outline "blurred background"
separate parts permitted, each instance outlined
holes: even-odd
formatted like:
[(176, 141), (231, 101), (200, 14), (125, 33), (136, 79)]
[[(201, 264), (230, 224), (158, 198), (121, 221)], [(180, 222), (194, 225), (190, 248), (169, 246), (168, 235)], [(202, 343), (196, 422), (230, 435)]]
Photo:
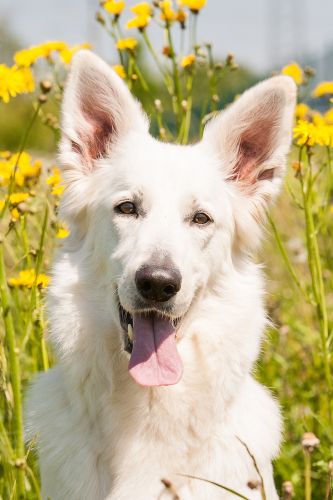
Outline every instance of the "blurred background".
[[(198, 43), (212, 42), (216, 60), (223, 60), (230, 51), (241, 69), (224, 79), (223, 86), (219, 90), (219, 107), (221, 108), (247, 87), (292, 61), (296, 61), (303, 66), (312, 66), (316, 71), (315, 81), (330, 80), (333, 76), (333, 0), (232, 0), (207, 0), (207, 7), (200, 12), (197, 36)], [(19, 0), (0, 0), (0, 63), (13, 64), (13, 54), (17, 50), (50, 40), (62, 40), (71, 45), (84, 42), (91, 43), (92, 49), (113, 64), (117, 63), (117, 54), (114, 42), (95, 18), (99, 5), (98, 0), (31, 0), (23, 2)], [(31, 96), (20, 96), (8, 104), (0, 103), (0, 149), (15, 150), (18, 146), (20, 131), (29, 118), (31, 110)], [(29, 139), (28, 147), (55, 151), (57, 139), (41, 124), (34, 129)], [(150, 85), (154, 87), (158, 98), (162, 97), (156, 67), (142, 45), (140, 51), (141, 65), (148, 66), (144, 74), (150, 73)], [(157, 52), (161, 53), (166, 42), (159, 27), (151, 25), (149, 29), (149, 34)], [(130, 14), (127, 8), (121, 18), (121, 25), (125, 24)], [(125, 31), (125, 36), (134, 36), (140, 39), (137, 30)], [(177, 48), (179, 46), (180, 28), (174, 34)], [(198, 95), (202, 97), (206, 90), (197, 84)], [(136, 4), (138, 0), (126, 0), (127, 7)], [(138, 97), (145, 103), (145, 96), (138, 93)], [(43, 141), (38, 140), (43, 133)], [(194, 122), (193, 130), (198, 125)]]
[[(198, 36), (199, 40), (212, 42), (218, 55), (223, 55), (229, 51), (234, 52), (237, 60), (257, 73), (266, 73), (296, 59), (299, 63), (312, 65), (317, 71), (318, 78), (322, 80), (333, 77), (333, 0), (233, 0), (232, 2), (224, 0), (208, 0), (208, 7), (201, 12)], [(31, 0), (24, 2), (20, 0), (0, 0), (0, 52), (2, 60), (8, 60), (14, 48), (20, 48), (54, 39), (61, 39), (73, 44), (88, 40), (92, 43), (96, 52), (109, 59), (116, 56), (109, 38), (94, 19), (98, 4), (97, 0)], [(157, 46), (161, 45), (159, 30), (152, 37)], [(127, 0), (127, 5), (134, 5), (138, 0)]]

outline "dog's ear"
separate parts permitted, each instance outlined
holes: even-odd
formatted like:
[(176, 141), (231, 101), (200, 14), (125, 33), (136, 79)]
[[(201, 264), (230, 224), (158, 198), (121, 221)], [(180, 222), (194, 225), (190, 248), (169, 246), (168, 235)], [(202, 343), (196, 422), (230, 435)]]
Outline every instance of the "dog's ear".
[(97, 56), (86, 50), (82, 50), (74, 56), (64, 95), (62, 111), (62, 138), (60, 148), (62, 162), (65, 170), (75, 169), (83, 173), (88, 173), (94, 169), (96, 161), (112, 153), (112, 148), (119, 139), (132, 130), (147, 130), (148, 126), (147, 120), (139, 105), (119, 76), (105, 63)]
[(244, 93), (240, 98), (210, 122), (205, 129), (204, 138), (213, 149), (218, 159), (224, 178), (229, 186), (234, 211), (236, 234), (235, 247), (255, 250), (260, 240), (262, 224), (267, 206), (279, 191), (285, 168), (287, 154), (290, 148), (292, 127), (296, 97), (296, 86), (292, 79), (286, 76), (277, 76), (260, 83)]
[(296, 87), (292, 79), (286, 76), (277, 76), (269, 79), (255, 86), (246, 92), (225, 111), (221, 113), (208, 124), (205, 130), (204, 139), (210, 141), (218, 154), (224, 177), (228, 182), (233, 183), (246, 195), (261, 195), (267, 199), (271, 198), (278, 190), (284, 171), (286, 156), (289, 151), (294, 110), (296, 99)]

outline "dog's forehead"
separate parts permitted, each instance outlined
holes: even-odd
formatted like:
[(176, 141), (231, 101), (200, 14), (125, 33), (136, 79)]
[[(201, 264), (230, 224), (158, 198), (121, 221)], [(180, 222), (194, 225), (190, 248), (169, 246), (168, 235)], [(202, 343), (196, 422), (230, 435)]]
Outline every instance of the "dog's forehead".
[(189, 146), (182, 146), (163, 143), (151, 138), (147, 138), (139, 143), (130, 145), (123, 149), (115, 174), (119, 182), (133, 188), (137, 187), (144, 190), (153, 191), (161, 196), (166, 195), (171, 195), (197, 193), (203, 195), (207, 192), (211, 192), (222, 183), (222, 176), (212, 154), (200, 144)]

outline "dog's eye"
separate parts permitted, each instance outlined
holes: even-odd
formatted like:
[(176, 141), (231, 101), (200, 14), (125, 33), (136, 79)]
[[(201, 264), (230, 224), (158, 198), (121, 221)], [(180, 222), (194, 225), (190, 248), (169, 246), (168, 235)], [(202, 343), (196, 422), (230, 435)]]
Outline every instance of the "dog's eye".
[(122, 214), (127, 215), (132, 215), (137, 213), (136, 207), (134, 203), (127, 201), (121, 203), (115, 207), (115, 211)]
[(193, 217), (192, 222), (196, 224), (203, 225), (207, 224), (212, 221), (211, 220), (211, 219), (206, 213), (202, 212), (197, 212)]

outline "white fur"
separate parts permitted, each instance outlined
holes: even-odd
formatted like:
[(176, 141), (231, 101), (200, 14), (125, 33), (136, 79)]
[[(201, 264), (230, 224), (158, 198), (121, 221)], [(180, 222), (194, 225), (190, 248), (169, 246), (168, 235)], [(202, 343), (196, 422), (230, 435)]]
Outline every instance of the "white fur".
[[(148, 134), (147, 120), (121, 80), (96, 56), (84, 51), (75, 56), (65, 95), (61, 153), (67, 187), (62, 204), (62, 216), (70, 223), (71, 234), (57, 258), (48, 297), (51, 341), (59, 357), (59, 365), (37, 378), (30, 391), (28, 407), (28, 430), (30, 437), (38, 433), (43, 498), (55, 500), (155, 500), (169, 497), (160, 480), (165, 477), (171, 481), (181, 500), (232, 499), (234, 495), (207, 483), (184, 477), (179, 474), (196, 476), (224, 484), (251, 499), (260, 499), (260, 492), (249, 488), (247, 483), (258, 479), (254, 464), (239, 438), (248, 445), (261, 471), (268, 500), (277, 499), (270, 462), (278, 453), (281, 428), (278, 406), (267, 391), (253, 379), (251, 374), (267, 321), (263, 303), (263, 282), (260, 267), (252, 262), (250, 255), (259, 242), (263, 215), (267, 204), (278, 191), (290, 142), (290, 134), (295, 97), (295, 86), (289, 77), (275, 77), (257, 85), (209, 124), (200, 143), (187, 147), (160, 143)], [(169, 256), (181, 272), (182, 286), (172, 303), (172, 316), (183, 317), (177, 333), (178, 350), (184, 366), (184, 374), (177, 386), (146, 388), (137, 385), (128, 373), (128, 355), (123, 348), (123, 335), (117, 311), (116, 290), (125, 309), (133, 313), (136, 294), (133, 273), (155, 255)], [(241, 152), (243, 136), (250, 140), (257, 127), (261, 135), (260, 120), (269, 126), (273, 123), (272, 134), (256, 148), (246, 143), (242, 167), (232, 175), (233, 169)], [(135, 194), (140, 198), (146, 215), (136, 218), (116, 214), (112, 207)], [(113, 126), (107, 144), (92, 135), (99, 131), (91, 112), (95, 108), (104, 123), (109, 112)], [(208, 212), (215, 222), (203, 227), (189, 223), (195, 210)], [(267, 169), (274, 169), (272, 178), (259, 175)], [(92, 108), (83, 114), (82, 100), (84, 105)]]

